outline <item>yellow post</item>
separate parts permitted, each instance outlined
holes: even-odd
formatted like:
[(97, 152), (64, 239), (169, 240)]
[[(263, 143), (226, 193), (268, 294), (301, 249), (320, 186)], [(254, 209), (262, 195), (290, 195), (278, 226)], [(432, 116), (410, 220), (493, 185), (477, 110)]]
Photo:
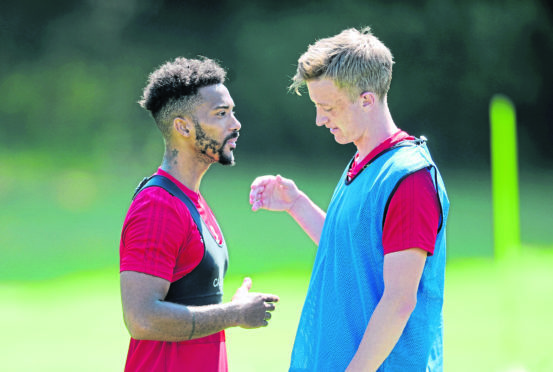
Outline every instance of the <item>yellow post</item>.
[(511, 258), (518, 254), (520, 247), (520, 228), (517, 153), (516, 121), (514, 105), (508, 98), (502, 95), (494, 95), (490, 104), (491, 148), (492, 182), (494, 241), (495, 256), (500, 259)]

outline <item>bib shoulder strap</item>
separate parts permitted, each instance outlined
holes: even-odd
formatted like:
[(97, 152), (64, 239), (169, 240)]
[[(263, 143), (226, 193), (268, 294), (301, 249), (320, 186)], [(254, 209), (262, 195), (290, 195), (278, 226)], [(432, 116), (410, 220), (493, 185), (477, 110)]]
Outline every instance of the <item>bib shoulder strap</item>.
[(137, 196), (139, 192), (149, 187), (158, 187), (162, 188), (171, 194), (179, 199), (185, 204), (189, 211), (199, 230), (200, 234), (202, 234), (202, 225), (199, 213), (196, 207), (187, 195), (173, 182), (168, 178), (164, 176), (160, 175), (153, 175), (153, 176), (144, 178), (137, 187), (133, 195), (133, 199)]

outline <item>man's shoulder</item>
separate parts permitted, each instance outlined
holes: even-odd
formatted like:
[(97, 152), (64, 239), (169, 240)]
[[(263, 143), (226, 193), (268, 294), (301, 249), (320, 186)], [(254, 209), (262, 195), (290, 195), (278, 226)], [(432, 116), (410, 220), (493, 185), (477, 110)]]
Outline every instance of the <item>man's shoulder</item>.
[(140, 191), (133, 200), (129, 208), (129, 214), (175, 214), (182, 216), (184, 214), (189, 215), (190, 213), (180, 200), (161, 187), (153, 186), (152, 187), (148, 187)]
[(392, 170), (401, 171), (414, 171), (434, 165), (430, 157), (427, 149), (423, 145), (412, 143), (406, 143), (405, 145), (397, 147), (390, 151), (389, 155), (383, 159)]
[(149, 205), (163, 205), (165, 204), (170, 205), (172, 201), (173, 197), (169, 192), (161, 187), (153, 186), (142, 189), (137, 195), (136, 195), (131, 204), (131, 208), (134, 205), (142, 205), (144, 204)]
[(151, 236), (161, 236), (168, 234), (174, 237), (189, 233), (191, 228), (195, 225), (191, 213), (181, 201), (160, 187), (148, 187), (137, 194), (131, 204), (127, 212), (123, 225), (123, 233), (122, 237), (129, 234), (148, 234)]

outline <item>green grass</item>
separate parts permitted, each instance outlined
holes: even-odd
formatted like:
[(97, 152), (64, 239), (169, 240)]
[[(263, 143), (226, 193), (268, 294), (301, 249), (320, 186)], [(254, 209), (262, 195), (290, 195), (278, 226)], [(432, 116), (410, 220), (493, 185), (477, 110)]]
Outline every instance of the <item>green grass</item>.
[[(142, 177), (155, 169), (155, 164), (133, 169), (114, 165), (100, 171), (91, 166), (37, 167), (32, 157), (24, 161), (0, 162), (0, 316), (2, 371), (99, 371), (121, 371), (129, 340), (121, 316), (117, 267), (120, 228), (134, 188)], [(550, 190), (553, 172), (520, 170), (520, 198), (522, 258), (506, 268), (497, 266), (492, 259), (493, 245), (490, 174), (486, 172), (442, 170), (451, 202), (448, 230), (448, 265), (444, 311), (446, 371), (515, 371), (518, 365), (528, 371), (553, 371), (549, 345), (553, 328), (549, 314), (552, 303), (553, 196)], [(229, 244), (231, 262), (225, 288), (228, 299), (245, 274), (254, 279), (254, 290), (274, 292), (282, 299), (269, 328), (256, 330), (232, 329), (228, 331), (231, 371), (286, 371), (315, 250), (314, 245), (294, 222), (284, 213), (251, 212), (248, 203), (249, 184), (257, 175), (279, 173), (291, 178), (319, 204), (326, 207), (342, 167), (332, 164), (307, 172), (296, 161), (273, 164), (240, 162), (235, 168), (211, 167), (202, 184), (203, 193), (215, 212)]]
[[(462, 259), (448, 264), (446, 278), (446, 293), (444, 306), (445, 338), (445, 372), (529, 371), (544, 372), (553, 370), (553, 358), (550, 352), (553, 324), (550, 319), (550, 310), (553, 306), (553, 277), (550, 273), (553, 262), (552, 250), (536, 250), (527, 248), (522, 258), (503, 267), (496, 265), (491, 259)], [(0, 347), (3, 351), (2, 371), (121, 371), (128, 346), (128, 337), (121, 318), (117, 268), (73, 275), (41, 282), (9, 283), (0, 285), (0, 326), (3, 336), (0, 340)], [(230, 371), (286, 371), (300, 313), (308, 282), (309, 273), (305, 271), (278, 271), (252, 275), (254, 291), (277, 293), (281, 299), (268, 328), (252, 330), (234, 328), (227, 331)], [(225, 283), (225, 299), (229, 299), (242, 280), (242, 276), (229, 276)]]
[(525, 247), (523, 255), (511, 261), (501, 263), (487, 259), (460, 260), (450, 265), (447, 274), (444, 309), (446, 371), (553, 371), (553, 360), (550, 343), (553, 326), (550, 317), (550, 308), (553, 304), (553, 277), (550, 272), (553, 265), (553, 251), (549, 250), (532, 249)]
[(107, 272), (83, 273), (41, 282), (33, 282), (0, 284), (0, 327), (3, 335), (0, 345), (2, 349), (2, 371), (122, 371), (125, 348), (126, 331), (123, 326), (120, 307), (117, 270)]

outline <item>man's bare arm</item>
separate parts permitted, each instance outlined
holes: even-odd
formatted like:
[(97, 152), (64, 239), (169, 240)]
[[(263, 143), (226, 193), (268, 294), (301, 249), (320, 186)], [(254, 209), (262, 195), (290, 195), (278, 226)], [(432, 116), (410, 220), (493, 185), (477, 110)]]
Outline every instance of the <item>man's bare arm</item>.
[(230, 327), (239, 326), (246, 328), (255, 328), (267, 325), (275, 306), (274, 302), (279, 300), (276, 295), (249, 292), (251, 285), (251, 280), (246, 278), (242, 286), (238, 289), (231, 302), (204, 306), (187, 306), (164, 301), (171, 282), (161, 278), (134, 271), (124, 271), (120, 275), (123, 311), (125, 323), (130, 334), (133, 338), (141, 340), (174, 341), (181, 341), (198, 338), (213, 334)]

